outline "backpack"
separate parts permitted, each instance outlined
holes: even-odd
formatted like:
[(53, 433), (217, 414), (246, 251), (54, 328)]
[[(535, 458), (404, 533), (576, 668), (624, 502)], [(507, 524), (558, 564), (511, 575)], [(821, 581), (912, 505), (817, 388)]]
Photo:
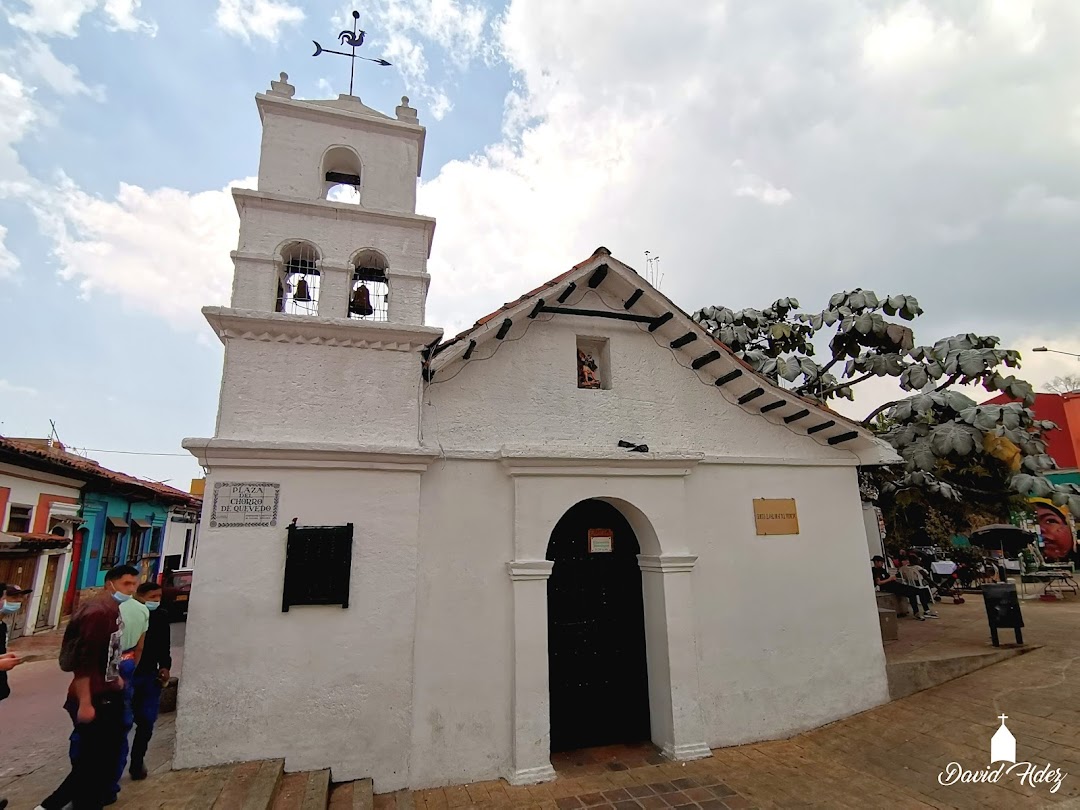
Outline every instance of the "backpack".
[(58, 661), (60, 669), (65, 672), (73, 672), (75, 668), (76, 658), (76, 654), (79, 640), (77, 632), (72, 632), (73, 627), (70, 623), (65, 632), (58, 657)]

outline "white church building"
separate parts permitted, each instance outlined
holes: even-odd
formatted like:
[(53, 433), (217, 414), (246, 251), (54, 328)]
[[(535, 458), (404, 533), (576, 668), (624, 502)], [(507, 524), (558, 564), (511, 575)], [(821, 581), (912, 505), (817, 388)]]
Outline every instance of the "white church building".
[(517, 784), (554, 778), (552, 751), (650, 739), (672, 761), (708, 757), (712, 748), (791, 735), (886, 702), (888, 693), (856, 468), (893, 460), (892, 450), (860, 427), (759, 377), (635, 271), (601, 248), (568, 270), (566, 257), (552, 256), (552, 279), (450, 339), (424, 319), (435, 221), (414, 211), (426, 133), (405, 98), (391, 118), (346, 95), (334, 100), (298, 100), (285, 75), (256, 100), (263, 128), (257, 190), (234, 189), (240, 224), (231, 306), (203, 309), (225, 349), (216, 435), (184, 443), (209, 471), (177, 719), (176, 768), (283, 757), (288, 771), (331, 768), (333, 781), (372, 777), (377, 792), (504, 778)]

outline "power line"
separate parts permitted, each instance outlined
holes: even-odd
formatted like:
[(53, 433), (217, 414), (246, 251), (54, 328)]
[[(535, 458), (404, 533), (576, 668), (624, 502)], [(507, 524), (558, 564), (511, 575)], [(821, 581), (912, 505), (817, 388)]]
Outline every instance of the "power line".
[(182, 457), (193, 458), (190, 453), (167, 453), (134, 451), (108, 450), (100, 449), (71, 447), (70, 449), (84, 453), (94, 452), (95, 453), (104, 453), (147, 456), (159, 456)]

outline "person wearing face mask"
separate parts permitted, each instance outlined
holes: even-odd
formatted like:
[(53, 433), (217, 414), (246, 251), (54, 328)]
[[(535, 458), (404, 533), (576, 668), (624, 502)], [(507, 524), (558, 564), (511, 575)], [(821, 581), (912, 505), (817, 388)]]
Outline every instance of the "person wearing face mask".
[(131, 752), (130, 776), (134, 780), (146, 779), (145, 756), (159, 711), (162, 688), (168, 683), (172, 664), (171, 651), (171, 631), (169, 617), (161, 607), (162, 589), (158, 583), (146, 582), (138, 586), (135, 598), (149, 610), (149, 626), (144, 637), (141, 656), (134, 675), (133, 713), (136, 730)]
[(11, 695), (6, 674), (21, 661), (15, 653), (7, 653), (8, 623), (20, 609), (22, 605), (21, 598), (30, 591), (20, 589), (16, 586), (0, 583), (0, 701)]
[(60, 669), (74, 674), (64, 706), (74, 724), (69, 747), (71, 771), (57, 789), (34, 810), (61, 810), (71, 803), (75, 810), (97, 810), (116, 801), (111, 790), (124, 733), (123, 681), (120, 674), (124, 625), (119, 603), (130, 599), (138, 584), (138, 569), (122, 564), (106, 572), (104, 589), (101, 595), (82, 604), (71, 618), (64, 635), (59, 656)]
[(123, 737), (115, 772), (115, 779), (111, 788), (111, 795), (116, 796), (120, 791), (120, 782), (128, 759), (129, 749), (129, 732), (134, 724), (135, 672), (143, 652), (146, 632), (149, 626), (149, 611), (145, 604), (136, 598), (137, 587), (130, 592), (116, 597), (120, 600), (120, 611), (124, 626), (121, 642), (123, 652), (120, 662), (120, 675), (124, 683), (123, 696), (124, 696)]

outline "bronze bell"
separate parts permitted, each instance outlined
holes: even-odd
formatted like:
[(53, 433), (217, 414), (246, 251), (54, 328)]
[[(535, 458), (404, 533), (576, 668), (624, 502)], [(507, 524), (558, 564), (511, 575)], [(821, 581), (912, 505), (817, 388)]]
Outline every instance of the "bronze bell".
[(306, 302), (310, 302), (311, 300), (308, 284), (305, 277), (301, 276), (297, 283), (293, 298), (295, 301)]
[(361, 283), (354, 291), (350, 305), (350, 311), (354, 314), (361, 316), (370, 316), (374, 311), (370, 301), (370, 297), (368, 289), (365, 284)]

